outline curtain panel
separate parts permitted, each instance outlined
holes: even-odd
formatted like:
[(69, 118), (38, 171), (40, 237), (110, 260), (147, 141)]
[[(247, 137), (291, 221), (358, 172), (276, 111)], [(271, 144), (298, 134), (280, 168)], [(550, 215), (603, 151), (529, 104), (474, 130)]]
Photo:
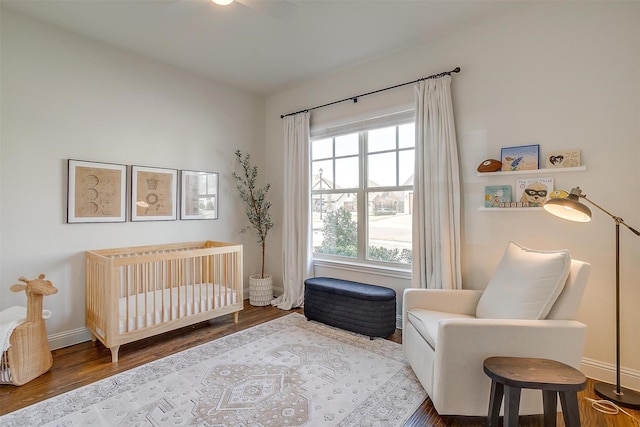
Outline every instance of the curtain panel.
[(418, 288), (453, 289), (461, 289), (460, 246), (460, 225), (461, 193), (456, 135), (450, 86), (451, 76), (447, 75), (439, 78), (424, 80), (415, 85), (416, 142), (413, 211), (413, 249), (412, 286)]
[(272, 305), (285, 310), (303, 306), (304, 300), (304, 280), (312, 275), (312, 257), (311, 246), (312, 238), (310, 192), (310, 135), (309, 131), (310, 115), (307, 111), (283, 118), (284, 128), (284, 146), (285, 150), (283, 229), (283, 279), (284, 293), (272, 301)]

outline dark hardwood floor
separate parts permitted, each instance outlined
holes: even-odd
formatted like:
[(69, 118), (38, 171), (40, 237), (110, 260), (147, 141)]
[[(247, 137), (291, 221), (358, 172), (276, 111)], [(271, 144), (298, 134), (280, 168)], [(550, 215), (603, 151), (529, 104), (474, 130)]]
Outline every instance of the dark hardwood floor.
[[(53, 351), (54, 366), (45, 374), (22, 386), (0, 385), (0, 416), (8, 413), (110, 376), (195, 346), (291, 313), (270, 306), (264, 307), (254, 307), (245, 302), (245, 308), (240, 314), (239, 324), (234, 324), (232, 315), (224, 316), (220, 318), (122, 346), (119, 355), (119, 362), (112, 364), (109, 350), (99, 343), (87, 342)], [(586, 391), (579, 393), (580, 415), (583, 427), (640, 427), (640, 423), (621, 413), (617, 415), (608, 415), (595, 411), (585, 397), (596, 398), (593, 388), (593, 382), (589, 380)], [(426, 427), (485, 426), (486, 417), (463, 417), (439, 416), (427, 399), (405, 424), (406, 427)], [(542, 415), (521, 417), (520, 426), (543, 427)], [(397, 331), (387, 339), (398, 343), (402, 342), (401, 331)], [(640, 419), (640, 411), (628, 411), (635, 417)], [(561, 414), (559, 414), (557, 425), (564, 426)], [(295, 309), (297, 313), (302, 313), (302, 309)]]

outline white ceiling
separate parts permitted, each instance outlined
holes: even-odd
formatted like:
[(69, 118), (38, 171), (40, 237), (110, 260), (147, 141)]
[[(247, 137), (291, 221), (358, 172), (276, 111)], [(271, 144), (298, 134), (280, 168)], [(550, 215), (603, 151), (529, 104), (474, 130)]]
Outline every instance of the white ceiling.
[(268, 95), (311, 79), (478, 24), (522, 9), (535, 2), (524, 0), (375, 0), (237, 0), (229, 6), (219, 6), (208, 0), (1, 0), (3, 6), (112, 45), (168, 63), (256, 93)]

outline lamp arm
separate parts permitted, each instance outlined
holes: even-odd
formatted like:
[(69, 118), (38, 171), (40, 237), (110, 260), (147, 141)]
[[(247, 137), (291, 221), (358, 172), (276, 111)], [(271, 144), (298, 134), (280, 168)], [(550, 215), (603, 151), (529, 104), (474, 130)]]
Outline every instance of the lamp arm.
[(635, 234), (635, 235), (640, 236), (640, 231), (639, 231), (625, 223), (623, 219), (619, 217), (612, 214), (605, 209), (586, 197), (586, 196), (581, 194), (580, 197), (584, 198), (586, 200), (594, 206), (612, 218), (617, 224), (621, 224), (623, 225)]

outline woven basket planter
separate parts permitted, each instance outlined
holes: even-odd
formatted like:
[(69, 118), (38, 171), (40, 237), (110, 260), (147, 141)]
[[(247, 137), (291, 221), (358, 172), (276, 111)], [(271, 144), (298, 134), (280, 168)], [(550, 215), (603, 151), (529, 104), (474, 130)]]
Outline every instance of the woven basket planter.
[(262, 279), (259, 274), (250, 276), (249, 281), (249, 301), (252, 306), (263, 306), (270, 305), (273, 298), (272, 277), (271, 275), (265, 275)]

